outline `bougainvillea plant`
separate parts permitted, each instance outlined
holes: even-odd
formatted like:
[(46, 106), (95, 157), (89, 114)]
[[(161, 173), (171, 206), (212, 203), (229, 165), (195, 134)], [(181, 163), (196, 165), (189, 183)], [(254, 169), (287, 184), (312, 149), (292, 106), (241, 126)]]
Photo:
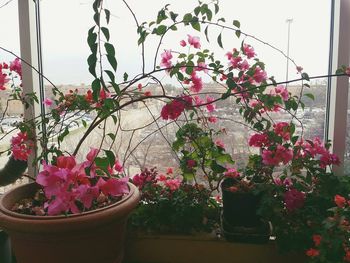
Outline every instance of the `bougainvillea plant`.
[[(218, 0), (207, 3), (200, 2), (192, 11), (182, 16), (171, 10), (168, 4), (159, 11), (155, 21), (140, 23), (127, 2), (123, 1), (135, 20), (142, 57), (140, 63), (142, 71), (132, 78), (126, 73), (119, 77), (116, 49), (111, 41), (109, 27), (111, 13), (101, 0), (93, 0), (94, 24), (89, 30), (87, 40), (90, 51), (87, 61), (89, 71), (93, 77), (91, 88), (82, 94), (74, 90), (65, 93), (53, 84), (53, 98), (40, 98), (35, 94), (24, 94), (20, 85), (21, 65), (30, 66), (18, 57), (9, 65), (2, 63), (0, 69), (0, 90), (8, 89), (12, 92), (10, 99), (21, 100), (27, 108), (35, 103), (44, 103), (51, 111), (44, 116), (24, 121), (18, 125), (20, 132), (12, 138), (10, 152), (16, 161), (25, 162), (30, 154), (37, 153), (32, 163), (40, 172), (35, 180), (44, 187), (46, 199), (44, 206), (45, 213), (52, 214), (81, 212), (92, 207), (102, 196), (119, 196), (125, 194), (126, 190), (123, 168), (124, 160), (119, 161), (119, 153), (112, 151), (112, 146), (119, 137), (121, 118), (121, 111), (129, 109), (131, 105), (159, 100), (163, 105), (157, 116), (153, 116), (156, 123), (159, 119), (179, 126), (172, 147), (178, 155), (182, 179), (158, 176), (156, 170), (144, 171), (132, 180), (142, 191), (145, 204), (153, 204), (156, 195), (157, 201), (182, 207), (186, 213), (196, 199), (201, 210), (194, 224), (204, 219), (202, 212), (212, 195), (217, 194), (221, 180), (226, 176), (256, 183), (255, 191), (265, 192), (260, 213), (274, 223), (278, 242), (289, 245), (293, 249), (295, 244), (304, 252), (312, 247), (311, 236), (318, 234), (303, 230), (311, 226), (320, 227), (335, 194), (343, 194), (343, 190), (337, 193), (329, 189), (329, 183), (338, 180), (328, 169), (339, 163), (338, 158), (328, 151), (329, 145), (316, 138), (305, 138), (303, 124), (296, 114), (297, 110), (304, 107), (304, 100), (313, 96), (303, 92), (312, 78), (298, 65), (277, 48), (274, 48), (291, 61), (300, 77), (297, 81), (302, 81), (302, 89), (298, 96), (292, 94), (283, 81), (279, 82), (269, 75), (250, 41), (253, 37), (241, 30), (239, 21), (235, 20), (229, 26), (224, 18), (217, 17), (219, 12)], [(259, 152), (250, 156), (247, 167), (238, 169), (231, 155), (226, 152), (225, 145), (217, 136), (225, 130), (213, 128), (220, 120), (215, 113), (217, 102), (228, 101), (236, 106), (250, 132), (248, 144)], [(63, 123), (78, 114), (92, 114), (94, 118), (91, 123), (82, 122), (86, 129), (71, 153), (62, 144), (67, 139), (71, 129)], [(223, 58), (203, 46), (203, 39), (209, 42), (211, 28), (220, 30), (214, 45), (223, 48), (222, 31), (230, 32), (241, 41), (241, 46), (228, 48)], [(77, 156), (91, 134), (100, 128), (102, 132), (100, 144), (90, 151), (85, 161), (77, 160)], [(163, 46), (163, 38), (180, 27), (198, 31), (198, 35), (192, 33), (186, 34), (178, 41), (178, 45), (172, 49)], [(149, 69), (145, 62), (145, 43), (150, 38), (158, 40), (154, 54), (154, 63)], [(179, 89), (169, 93), (158, 76), (160, 72), (177, 81)], [(209, 78), (220, 87), (214, 91), (204, 89), (205, 78)], [(283, 121), (274, 121), (271, 115), (279, 112), (288, 113), (290, 118)], [(331, 76), (345, 76), (350, 74), (349, 67), (343, 67)], [(304, 242), (285, 242), (285, 237), (295, 238)], [(156, 87), (149, 89), (149, 83), (157, 83)], [(48, 144), (50, 139), (55, 139), (57, 144)], [(164, 218), (159, 215), (153, 223)], [(177, 222), (176, 228), (185, 227)], [(111, 122), (114, 128), (108, 129)], [(255, 37), (255, 41), (263, 42)]]

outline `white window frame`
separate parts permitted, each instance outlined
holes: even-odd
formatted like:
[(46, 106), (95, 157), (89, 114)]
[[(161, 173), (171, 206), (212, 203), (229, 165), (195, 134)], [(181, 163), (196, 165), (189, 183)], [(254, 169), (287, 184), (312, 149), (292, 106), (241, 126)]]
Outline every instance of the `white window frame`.
[[(348, 100), (349, 78), (347, 77), (328, 78), (327, 106), (325, 128), (325, 138), (332, 141), (331, 150), (340, 158), (341, 164), (340, 166), (334, 166), (334, 172), (339, 175), (344, 174), (344, 157), (345, 153), (347, 130), (347, 118)], [(337, 68), (339, 68), (343, 65), (349, 65), (350, 51), (350, 32), (349, 28), (350, 22), (350, 0), (332, 0), (332, 16), (330, 42), (330, 47), (329, 74), (334, 74)]]

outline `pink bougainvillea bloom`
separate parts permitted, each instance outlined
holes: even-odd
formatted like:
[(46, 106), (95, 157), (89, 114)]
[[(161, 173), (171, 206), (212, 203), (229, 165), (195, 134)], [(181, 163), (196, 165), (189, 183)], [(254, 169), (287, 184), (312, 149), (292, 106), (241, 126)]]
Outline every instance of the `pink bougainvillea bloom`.
[(346, 200), (343, 196), (339, 195), (335, 195), (334, 200), (335, 204), (340, 208), (341, 208), (345, 207), (346, 203)]
[(181, 40), (180, 43), (181, 46), (184, 47), (187, 45), (186, 41), (185, 40)]
[(51, 99), (47, 98), (46, 99), (45, 98), (43, 102), (46, 106), (50, 106), (54, 103), (53, 102)]
[(238, 68), (240, 65), (241, 60), (242, 62), (242, 58), (239, 56), (235, 57), (232, 57), (230, 60), (230, 66), (233, 68)]
[(243, 47), (243, 52), (247, 57), (248, 59), (253, 58), (256, 54), (255, 55), (254, 49), (253, 47), (247, 44), (244, 44)]
[(280, 122), (273, 125), (273, 126), (275, 134), (276, 134), (281, 137), (282, 137), (283, 140), (290, 140), (291, 135), (290, 132), (290, 128), (289, 123), (285, 122)]
[(76, 161), (74, 156), (59, 156), (58, 158), (57, 156), (56, 166), (59, 168), (63, 168), (71, 170), (72, 169), (76, 166)]
[(212, 112), (215, 110), (215, 106), (213, 102), (215, 100), (214, 98), (207, 95), (206, 98), (206, 102), (210, 104), (208, 104), (206, 105), (207, 111), (211, 113)]
[(297, 66), (296, 69), (298, 73), (302, 72), (303, 70), (303, 68), (301, 66)]
[(217, 146), (223, 149), (225, 149), (225, 146), (222, 140), (216, 140), (215, 143)]
[(125, 177), (120, 179), (114, 178), (109, 178), (106, 182), (104, 179), (100, 178), (96, 185), (96, 187), (97, 185), (104, 195), (108, 195), (117, 196), (121, 196), (128, 193), (129, 191), (128, 184), (127, 186), (128, 179), (129, 178)]
[(174, 120), (178, 118), (182, 113), (185, 109), (188, 109), (192, 107), (192, 98), (189, 96), (182, 96), (182, 97), (174, 99), (174, 100), (168, 103), (163, 107), (161, 112), (161, 116), (164, 120), (168, 120), (169, 119)]
[(289, 97), (289, 93), (286, 87), (282, 85), (278, 85), (275, 89), (275, 93), (281, 96), (284, 101), (288, 101)]
[(249, 146), (259, 147), (263, 147), (269, 145), (270, 143), (270, 141), (267, 134), (259, 134), (257, 133), (252, 135), (249, 140)]
[(216, 195), (215, 197), (215, 201), (218, 203), (222, 203), (222, 197), (220, 195)]
[(142, 188), (145, 182), (145, 178), (138, 174), (134, 175), (132, 179), (133, 183), (134, 184), (140, 189)]
[(196, 166), (196, 161), (191, 159), (189, 160), (187, 160), (187, 166), (190, 170), (191, 169)]
[(310, 249), (306, 251), (306, 255), (310, 257), (316, 257), (320, 255), (320, 254), (319, 250), (312, 248), (310, 248)]
[(203, 85), (201, 77), (198, 76), (194, 70), (193, 73), (191, 75), (192, 84), (190, 88), (191, 91), (195, 93), (197, 93), (201, 91), (203, 87)]
[(326, 168), (327, 165), (332, 165), (332, 164), (336, 165), (340, 165), (340, 161), (339, 157), (335, 154), (332, 154), (327, 150), (321, 155), (320, 160), (320, 167), (322, 168)]
[(224, 171), (224, 176), (232, 178), (236, 178), (240, 176), (240, 174), (237, 170), (236, 168), (229, 168), (225, 173)]
[(181, 183), (181, 180), (179, 179), (169, 179), (164, 182), (165, 186), (169, 188), (171, 191), (175, 191), (176, 190), (180, 187)]
[(210, 123), (216, 123), (217, 121), (217, 117), (213, 116), (210, 116), (207, 118)]
[(93, 200), (98, 198), (99, 194), (100, 194), (99, 189), (96, 185), (92, 187), (88, 185), (84, 184), (81, 185), (79, 185), (76, 190), (77, 195), (76, 198), (82, 202), (85, 208), (89, 209), (92, 205)]
[(291, 149), (289, 149), (281, 145), (277, 145), (276, 149), (274, 151), (268, 150), (263, 150), (262, 153), (263, 164), (268, 165), (276, 166), (280, 164), (281, 163), (286, 164), (293, 159), (293, 150)]
[(195, 48), (199, 49), (201, 46), (200, 42), (200, 38), (196, 36), (194, 36), (188, 35), (188, 43)]
[(145, 97), (149, 97), (153, 95), (152, 94), (151, 91), (145, 91), (144, 94)]
[(118, 159), (115, 163), (114, 168), (116, 171), (120, 173), (123, 172), (124, 169), (122, 163), (121, 164), (119, 160)]
[(167, 68), (170, 68), (172, 65), (171, 59), (173, 58), (171, 50), (165, 50), (161, 55), (161, 61), (160, 66)]
[(18, 135), (12, 137), (11, 142), (11, 149), (14, 159), (18, 160), (27, 161), (28, 158), (32, 151), (32, 149), (34, 145), (32, 141), (28, 139), (27, 133), (25, 132), (20, 132), (16, 134)]
[(312, 238), (315, 245), (315, 246), (319, 246), (320, 245), (322, 240), (322, 236), (320, 235), (313, 235)]
[(204, 104), (204, 100), (202, 100), (199, 96), (195, 95), (197, 96), (194, 96), (194, 101), (196, 106), (200, 106), (200, 105)]
[(247, 60), (245, 58), (238, 66), (240, 70), (245, 71), (247, 71), (248, 70), (250, 66)]
[(157, 178), (158, 181), (163, 182), (167, 180), (167, 178), (164, 174), (160, 174)]
[(206, 63), (204, 62), (199, 62), (197, 66), (199, 67), (195, 69), (198, 71), (204, 71), (206, 74), (208, 71), (207, 67), (208, 67)]
[(167, 174), (173, 174), (173, 168), (172, 167), (168, 167), (166, 173)]
[(260, 83), (266, 80), (267, 79), (267, 75), (265, 71), (258, 66), (257, 66), (254, 73), (253, 78), (256, 83)]
[(142, 90), (142, 84), (140, 82), (137, 87), (139, 92), (140, 91)]
[(0, 70), (0, 90), (4, 90), (6, 89), (5, 84), (10, 80), (8, 79), (6, 74), (3, 74)]
[(348, 67), (347, 69), (346, 67), (345, 73), (350, 76), (350, 67)]
[(292, 189), (287, 190), (284, 195), (284, 200), (286, 207), (289, 212), (292, 212), (299, 208), (303, 207), (305, 200), (305, 194), (301, 192), (294, 188)]
[(19, 58), (16, 58), (14, 61), (10, 62), (10, 69), (11, 71), (15, 71), (20, 77), (22, 76), (22, 72), (21, 61)]

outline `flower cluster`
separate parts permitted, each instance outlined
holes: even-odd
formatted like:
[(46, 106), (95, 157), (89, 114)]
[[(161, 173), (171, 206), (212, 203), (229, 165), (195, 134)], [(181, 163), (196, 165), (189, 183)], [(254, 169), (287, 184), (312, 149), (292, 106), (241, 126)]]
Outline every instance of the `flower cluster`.
[(103, 169), (95, 164), (95, 159), (97, 158), (98, 150), (92, 148), (86, 157), (86, 161), (79, 164), (74, 156), (59, 156), (56, 161), (56, 164), (43, 164), (43, 169), (37, 176), (36, 182), (43, 187), (47, 200), (44, 206), (48, 215), (56, 215), (64, 213), (78, 213), (92, 207), (94, 202), (104, 202), (108, 197), (117, 198), (129, 193), (129, 189), (127, 184), (128, 178), (124, 178), (120, 179), (112, 177), (108, 177), (109, 174), (118, 174), (113, 167), (107, 167), (109, 173), (107, 174)]
[(18, 132), (17, 135), (12, 137), (11, 140), (11, 149), (14, 159), (23, 161), (27, 161), (29, 156), (33, 150), (34, 144), (34, 142), (28, 138), (28, 136), (26, 132)]

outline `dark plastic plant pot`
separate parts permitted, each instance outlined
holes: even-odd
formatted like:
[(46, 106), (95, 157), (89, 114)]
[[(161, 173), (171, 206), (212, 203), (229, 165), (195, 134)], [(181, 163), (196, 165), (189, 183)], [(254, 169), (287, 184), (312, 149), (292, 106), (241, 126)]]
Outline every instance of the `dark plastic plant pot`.
[(237, 181), (232, 178), (226, 178), (221, 185), (223, 204), (223, 209), (221, 217), (221, 226), (223, 234), (228, 241), (252, 243), (264, 243), (268, 242), (270, 234), (270, 224), (267, 222), (263, 222), (257, 212), (260, 204), (261, 196), (255, 194), (251, 192), (233, 192), (228, 190), (229, 187), (237, 185)]
[(10, 241), (7, 234), (2, 230), (0, 228), (0, 262), (3, 263), (11, 263), (11, 258), (12, 256), (10, 244)]

